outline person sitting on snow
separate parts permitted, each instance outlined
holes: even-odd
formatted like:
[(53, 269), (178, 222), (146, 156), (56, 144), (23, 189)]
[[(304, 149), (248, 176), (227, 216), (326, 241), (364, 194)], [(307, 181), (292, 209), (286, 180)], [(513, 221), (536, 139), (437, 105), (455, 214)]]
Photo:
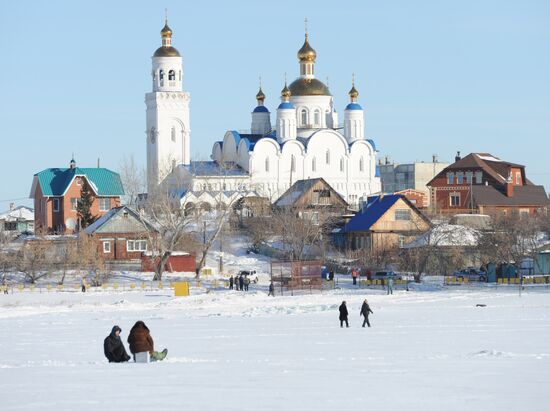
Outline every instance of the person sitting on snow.
[(122, 362), (127, 362), (130, 358), (126, 351), (124, 346), (120, 338), (121, 328), (116, 324), (112, 329), (111, 333), (105, 338), (104, 343), (104, 353), (109, 362), (119, 363)]
[(136, 353), (145, 352), (149, 352), (151, 360), (161, 360), (165, 358), (167, 353), (166, 349), (161, 352), (154, 351), (154, 342), (151, 336), (148, 328), (143, 321), (137, 321), (132, 328), (129, 335), (128, 340), (130, 350), (134, 357), (134, 362), (136, 357)]

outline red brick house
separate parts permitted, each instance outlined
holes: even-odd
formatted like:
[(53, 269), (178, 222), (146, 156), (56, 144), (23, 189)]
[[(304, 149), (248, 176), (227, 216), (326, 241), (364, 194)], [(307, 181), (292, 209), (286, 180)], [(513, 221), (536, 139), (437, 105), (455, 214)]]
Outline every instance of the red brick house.
[(431, 201), (434, 212), (451, 214), (476, 213), (495, 215), (525, 215), (546, 214), (550, 203), (546, 192), (543, 186), (534, 185), (526, 176), (525, 166), (504, 161), (488, 153), (472, 153), (462, 159), (459, 152), (454, 162), (443, 170), (427, 184), (430, 189)]
[(416, 208), (421, 209), (428, 207), (428, 198), (427, 193), (418, 190), (412, 189), (406, 189), (394, 193), (394, 194), (401, 195), (405, 196)]
[(75, 161), (71, 159), (70, 168), (49, 168), (34, 175), (30, 196), (34, 199), (35, 227), (36, 232), (44, 231), (51, 233), (71, 233), (78, 231), (79, 223), (77, 212), (77, 204), (80, 199), (82, 186), (87, 183), (91, 189), (94, 200), (91, 209), (92, 215), (100, 217), (111, 209), (120, 205), (121, 197), (124, 193), (123, 186), (119, 174), (105, 168), (84, 168), (76, 167)]

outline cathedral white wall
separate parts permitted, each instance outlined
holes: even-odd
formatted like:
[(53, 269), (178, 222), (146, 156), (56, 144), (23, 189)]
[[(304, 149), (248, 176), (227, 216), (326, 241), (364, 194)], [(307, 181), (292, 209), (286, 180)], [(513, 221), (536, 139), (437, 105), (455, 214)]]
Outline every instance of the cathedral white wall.
[[(290, 101), (294, 106), (296, 110), (296, 118), (298, 130), (298, 136), (303, 137), (304, 132), (300, 129), (308, 129), (308, 130), (327, 127), (327, 111), (329, 114), (332, 110), (332, 96), (291, 96)], [(319, 110), (319, 118), (315, 122), (315, 111)], [(305, 109), (306, 115), (306, 122), (303, 121), (302, 113)], [(306, 134), (311, 131), (305, 131)]]
[(227, 131), (224, 136), (223, 143), (222, 151), (223, 155), (223, 162), (237, 162), (237, 143), (235, 135), (231, 131)]
[(237, 154), (237, 163), (240, 167), (246, 171), (249, 171), (250, 165), (250, 155), (249, 148), (248, 139), (241, 139), (241, 140), (238, 147)]
[(365, 134), (364, 127), (364, 114), (363, 110), (345, 110), (344, 119), (344, 134), (348, 142), (352, 143), (357, 140), (364, 139)]
[[(183, 76), (182, 57), (152, 57), (152, 71), (153, 91), (165, 92), (180, 91), (183, 89)], [(170, 81), (170, 71), (174, 71), (174, 79)], [(163, 79), (161, 79), (160, 73), (161, 69), (163, 72)]]
[(252, 119), (251, 126), (251, 134), (259, 134), (263, 135), (269, 133), (271, 130), (270, 112), (251, 112)]

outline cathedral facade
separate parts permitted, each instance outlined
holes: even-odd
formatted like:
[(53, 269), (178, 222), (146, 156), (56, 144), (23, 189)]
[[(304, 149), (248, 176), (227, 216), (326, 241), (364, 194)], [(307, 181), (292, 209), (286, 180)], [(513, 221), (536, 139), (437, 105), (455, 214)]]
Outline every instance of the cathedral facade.
[(365, 138), (364, 112), (357, 100), (359, 95), (353, 83), (349, 95), (350, 100), (345, 108), (343, 122), (339, 122), (333, 98), (327, 86), (315, 77), (316, 51), (310, 46), (307, 31), (304, 43), (297, 54), (300, 73), (299, 77), (281, 90), (281, 102), (276, 109), (273, 125), (271, 113), (264, 104), (265, 96), (261, 88), (256, 95), (257, 105), (252, 111), (250, 132), (227, 131), (222, 140), (214, 143), (210, 161), (190, 161), (189, 154), (190, 135), (189, 120), (189, 94), (182, 91), (182, 70), (181, 57), (171, 44), (172, 32), (166, 24), (161, 33), (163, 44), (153, 55), (153, 92), (147, 94), (148, 170), (149, 192), (163, 181), (185, 206), (207, 203), (215, 207), (221, 203), (229, 204), (244, 196), (262, 196), (274, 203), (295, 181), (323, 177), (350, 205), (355, 205), (368, 195), (379, 192), (381, 187), (376, 165), (376, 147), (373, 140)]

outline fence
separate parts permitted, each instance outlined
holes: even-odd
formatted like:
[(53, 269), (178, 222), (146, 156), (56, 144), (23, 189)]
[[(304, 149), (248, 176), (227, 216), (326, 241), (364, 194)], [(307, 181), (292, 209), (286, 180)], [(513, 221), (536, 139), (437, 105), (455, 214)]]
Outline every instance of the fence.
[[(496, 282), (491, 284), (502, 285), (539, 285), (550, 284), (550, 276), (523, 276), (523, 278), (518, 277), (504, 278), (498, 278)], [(463, 278), (451, 276), (446, 276), (444, 279), (444, 285), (455, 285), (473, 284), (481, 283), (478, 281), (471, 281), (467, 278)]]

